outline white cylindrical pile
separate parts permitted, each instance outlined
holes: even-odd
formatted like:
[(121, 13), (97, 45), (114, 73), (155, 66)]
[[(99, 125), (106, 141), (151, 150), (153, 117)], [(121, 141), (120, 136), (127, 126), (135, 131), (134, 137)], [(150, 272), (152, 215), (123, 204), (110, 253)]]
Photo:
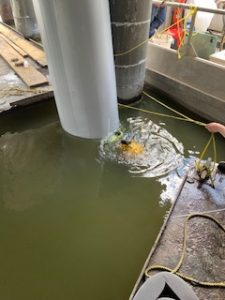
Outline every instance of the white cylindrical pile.
[(50, 74), (50, 78), (54, 88), (56, 102), (62, 126), (68, 132), (73, 135), (88, 138), (100, 138), (117, 129), (119, 125), (115, 77), (111, 36), (109, 6), (108, 0), (45, 0), (34, 0), (34, 5), (42, 35), (43, 44), (47, 55)]

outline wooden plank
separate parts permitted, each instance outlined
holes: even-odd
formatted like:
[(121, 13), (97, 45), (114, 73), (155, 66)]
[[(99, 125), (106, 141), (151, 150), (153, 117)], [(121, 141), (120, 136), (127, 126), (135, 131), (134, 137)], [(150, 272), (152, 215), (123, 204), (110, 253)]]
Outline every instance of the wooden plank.
[(9, 39), (15, 44), (23, 50), (34, 60), (43, 67), (45, 67), (47, 66), (47, 62), (46, 57), (44, 51), (40, 49), (30, 42), (15, 32), (11, 30), (5, 26), (1, 23), (0, 24), (0, 32)]
[(2, 38), (15, 50), (22, 56), (25, 58), (26, 57), (28, 57), (28, 54), (22, 49), (15, 44), (5, 36), (1, 33), (0, 32), (0, 37)]
[[(48, 101), (54, 102), (54, 97), (53, 90), (51, 85), (45, 85), (40, 87), (29, 89), (24, 83), (14, 72), (0, 55), (0, 116), (7, 110), (12, 109), (16, 109), (20, 107), (26, 107), (26, 106), (40, 102)], [(13, 93), (14, 89), (18, 89), (19, 93)], [(37, 94), (34, 93), (37, 89)], [(23, 91), (24, 89), (24, 93), (19, 90)]]
[(24, 82), (28, 87), (35, 87), (43, 85), (48, 83), (48, 82), (47, 78), (31, 65), (24, 65), (24, 58), (9, 45), (6, 41), (1, 38), (0, 39), (0, 54), (3, 58)]

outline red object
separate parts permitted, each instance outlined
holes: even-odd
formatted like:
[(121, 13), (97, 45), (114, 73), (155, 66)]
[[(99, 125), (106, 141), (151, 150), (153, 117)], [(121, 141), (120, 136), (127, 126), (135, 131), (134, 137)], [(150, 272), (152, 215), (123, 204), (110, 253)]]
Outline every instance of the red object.
[[(184, 34), (183, 25), (184, 22), (182, 21), (178, 23), (178, 21), (182, 18), (183, 18), (184, 9), (180, 8), (175, 8), (173, 11), (172, 20), (172, 24), (176, 24), (170, 29), (170, 33), (172, 37), (173, 37), (176, 42), (177, 47), (179, 47), (181, 42), (183, 41)], [(179, 0), (176, 2), (181, 3), (186, 3), (187, 0)]]

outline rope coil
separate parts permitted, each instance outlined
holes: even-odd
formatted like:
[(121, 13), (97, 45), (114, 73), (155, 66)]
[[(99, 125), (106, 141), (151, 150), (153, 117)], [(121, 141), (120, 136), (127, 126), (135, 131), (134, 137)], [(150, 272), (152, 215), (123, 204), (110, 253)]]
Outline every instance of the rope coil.
[(199, 217), (211, 220), (212, 221), (224, 232), (225, 232), (225, 227), (215, 218), (206, 214), (196, 213), (188, 216), (185, 221), (184, 230), (184, 235), (183, 240), (182, 251), (181, 256), (175, 268), (171, 268), (161, 265), (155, 265), (148, 267), (145, 271), (145, 275), (147, 278), (151, 277), (150, 272), (154, 270), (165, 271), (167, 271), (177, 275), (183, 279), (190, 282), (191, 284), (196, 285), (207, 287), (214, 287), (225, 288), (225, 281), (217, 282), (215, 282), (201, 281), (191, 276), (184, 274), (180, 272), (179, 271), (183, 263), (185, 256), (187, 247), (188, 233), (188, 229), (187, 231), (189, 221), (194, 218)]

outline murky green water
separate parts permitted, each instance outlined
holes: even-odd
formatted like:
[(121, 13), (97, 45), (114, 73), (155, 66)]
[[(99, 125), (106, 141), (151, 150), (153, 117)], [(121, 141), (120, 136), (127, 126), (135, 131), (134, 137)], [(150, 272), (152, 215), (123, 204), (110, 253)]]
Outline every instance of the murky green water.
[[(170, 205), (159, 205), (163, 188), (157, 178), (151, 178), (135, 175), (129, 172), (128, 166), (109, 159), (103, 159), (99, 154), (99, 143), (95, 141), (88, 141), (70, 137), (63, 132), (59, 124), (53, 103), (45, 103), (0, 117), (0, 166), (0, 274), (0, 299), (9, 300), (85, 300), (89, 299), (102, 300), (127, 300), (163, 221), (164, 216)], [(186, 157), (202, 149), (210, 136), (204, 129), (185, 123), (151, 117), (155, 123), (162, 126), (184, 146)], [(218, 159), (224, 159), (225, 140), (218, 138)], [(149, 109), (166, 112), (157, 105), (146, 101), (140, 106)], [(133, 111), (121, 110), (121, 120), (140, 115)]]

